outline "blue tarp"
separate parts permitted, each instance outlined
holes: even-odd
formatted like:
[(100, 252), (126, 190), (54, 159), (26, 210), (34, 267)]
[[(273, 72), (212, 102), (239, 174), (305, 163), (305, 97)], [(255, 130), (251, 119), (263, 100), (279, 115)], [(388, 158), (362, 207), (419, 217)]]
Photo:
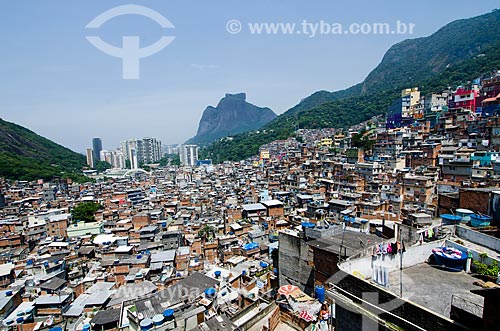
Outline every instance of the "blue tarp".
[(313, 228), (315, 227), (315, 223), (309, 222), (303, 222), (301, 223), (302, 227), (309, 228)]
[(259, 247), (259, 244), (258, 244), (254, 242), (250, 242), (252, 243), (245, 244), (243, 247), (244, 250), (251, 250)]

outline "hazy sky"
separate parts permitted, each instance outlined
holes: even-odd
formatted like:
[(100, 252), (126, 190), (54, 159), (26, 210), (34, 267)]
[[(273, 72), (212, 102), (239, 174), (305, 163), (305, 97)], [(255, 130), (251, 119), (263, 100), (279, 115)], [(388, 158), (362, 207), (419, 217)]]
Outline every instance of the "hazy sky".
[[(102, 137), (104, 149), (114, 149), (125, 138), (151, 136), (160, 138), (164, 144), (181, 143), (195, 134), (202, 112), (207, 105), (215, 105), (225, 93), (246, 92), (248, 101), (262, 107), (267, 106), (279, 114), (298, 103), (303, 98), (318, 90), (338, 90), (359, 82), (379, 63), (384, 53), (391, 45), (404, 39), (427, 36), (452, 20), (476, 16), (490, 11), (496, 6), (490, 1), (360, 1), (271, 1), (267, 0), (229, 1), (172, 1), (30, 0), (2, 1), (0, 28), (3, 34), (0, 56), (0, 117), (27, 127), (44, 136), (79, 152), (90, 146), (92, 137)], [(248, 23), (281, 22), (301, 24), (303, 20), (314, 23), (342, 23), (344, 27), (352, 23), (415, 23), (414, 35), (317, 35), (312, 38), (303, 34), (254, 35), (250, 33)], [(140, 80), (123, 80), (121, 59), (104, 54), (84, 39), (89, 35), (96, 35), (109, 44), (121, 46), (123, 36), (140, 36), (142, 47), (152, 44), (165, 35), (175, 36), (175, 40), (160, 52), (140, 60)], [(145, 5), (167, 18), (176, 28), (164, 29), (148, 18), (136, 15), (124, 15), (108, 21), (96, 30), (85, 29), (86, 25), (99, 14), (115, 6), (128, 4)], [(226, 29), (227, 22), (235, 18), (243, 24), (240, 34), (230, 34)]]

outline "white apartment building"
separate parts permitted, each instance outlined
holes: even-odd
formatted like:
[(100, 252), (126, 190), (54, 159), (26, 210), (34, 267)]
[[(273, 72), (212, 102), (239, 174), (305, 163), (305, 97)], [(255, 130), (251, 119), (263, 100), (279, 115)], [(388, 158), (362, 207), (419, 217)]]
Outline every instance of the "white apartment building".
[(185, 166), (195, 166), (198, 160), (198, 146), (196, 145), (181, 145), (179, 153), (180, 157), (181, 164)]

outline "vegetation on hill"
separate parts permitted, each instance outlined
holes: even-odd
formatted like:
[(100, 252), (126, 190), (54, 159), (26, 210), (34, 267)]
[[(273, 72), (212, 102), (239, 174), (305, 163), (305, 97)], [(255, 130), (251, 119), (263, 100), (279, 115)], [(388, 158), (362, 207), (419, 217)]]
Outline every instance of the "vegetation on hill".
[(98, 171), (100, 173), (104, 172), (104, 171), (112, 168), (112, 166), (109, 162), (105, 161), (97, 161), (94, 166), (94, 169)]
[(56, 177), (67, 178), (71, 178), (75, 180), (83, 180), (82, 169), (86, 163), (85, 157), (51, 141), (21, 126), (0, 119), (0, 176), (10, 179), (27, 180), (34, 180), (39, 179), (50, 180)]
[(399, 96), (402, 89), (417, 86), (425, 93), (435, 92), (464, 83), (500, 67), (500, 9), (490, 13), (469, 19), (452, 22), (429, 37), (407, 40), (390, 48), (379, 66), (373, 70), (363, 82), (345, 90), (335, 92), (319, 91), (304, 99), (300, 103), (258, 130), (237, 135), (220, 140), (202, 149), (200, 153), (201, 158), (211, 158), (216, 164), (225, 160), (241, 160), (257, 154), (259, 147), (274, 140), (283, 139), (293, 136), (296, 129), (301, 128), (348, 127), (367, 120), (373, 116), (384, 114), (391, 102)]
[(500, 40), (500, 10), (495, 10), (489, 13), (468, 19), (456, 20), (446, 25), (428, 37), (405, 40), (392, 46), (386, 53), (381, 62), (365, 79), (362, 86), (362, 93), (367, 93), (397, 88), (410, 82), (418, 82), (429, 78), (440, 73), (447, 68), (461, 63), (482, 52), (484, 48)]
[(170, 166), (168, 165), (176, 166), (180, 166), (180, 156), (177, 154), (167, 154), (159, 160), (160, 167), (161, 166)]
[(95, 213), (99, 210), (104, 209), (104, 207), (100, 204), (91, 201), (87, 201), (79, 204), (71, 211), (73, 222), (81, 221), (82, 222), (94, 222), (95, 220)]

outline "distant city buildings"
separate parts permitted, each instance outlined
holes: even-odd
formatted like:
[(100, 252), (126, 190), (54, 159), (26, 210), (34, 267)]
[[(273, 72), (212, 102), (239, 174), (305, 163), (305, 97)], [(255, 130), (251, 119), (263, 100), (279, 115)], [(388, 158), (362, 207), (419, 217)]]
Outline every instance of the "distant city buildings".
[(101, 138), (92, 138), (92, 148), (86, 148), (86, 161), (87, 165), (91, 168), (95, 168), (97, 161), (103, 161), (108, 163), (113, 167), (111, 168), (121, 169), (125, 168), (125, 160), (122, 153), (120, 149), (114, 151), (102, 150), (102, 142)]
[(180, 160), (182, 165), (187, 166), (195, 166), (198, 160), (198, 146), (196, 145), (181, 145), (179, 154), (180, 156)]
[(137, 149), (132, 147), (129, 147), (128, 149), (128, 153), (130, 165), (130, 169), (138, 169), (139, 165)]
[(180, 145), (176, 144), (177, 145), (168, 145), (164, 146), (164, 153), (167, 154), (174, 154), (178, 155), (180, 151)]
[(100, 154), (100, 153), (102, 150), (102, 142), (101, 138), (94, 138), (93, 137), (92, 142), (93, 158), (94, 162), (99, 161), (101, 161)]
[(86, 162), (89, 167), (92, 168), (94, 167), (94, 162), (93, 149), (91, 148), (87, 148), (86, 151)]
[[(163, 146), (156, 138), (126, 139), (117, 150), (102, 150), (102, 141), (96, 137), (85, 153), (90, 170), (84, 169), (86, 177), (47, 176), (41, 166), (38, 180), (10, 180), (0, 177), (0, 318), (3, 331), (209, 331), (313, 330), (318, 331), (387, 330), (487, 331), (500, 329), (500, 280), (500, 98), (500, 71), (491, 77), (456, 87), (423, 93), (415, 86), (392, 95), (395, 99), (386, 116), (378, 115), (352, 126), (341, 128), (296, 129), (288, 138), (267, 142), (251, 158), (220, 162), (198, 159), (199, 147), (193, 144)], [(170, 154), (167, 161), (135, 171), (128, 171), (158, 161), (164, 152)], [(472, 31), (491, 30), (491, 24), (481, 19)], [(102, 162), (108, 162), (115, 168), (102, 173)], [(17, 168), (19, 164), (3, 162), (3, 166)], [(381, 114), (386, 109), (378, 108), (372, 114)], [(181, 166), (172, 154), (180, 154)]]
[(144, 164), (148, 164), (156, 162), (160, 160), (162, 156), (162, 148), (161, 141), (155, 138), (146, 137), (142, 139), (129, 139), (121, 142), (121, 149), (123, 153), (124, 159), (130, 161), (130, 165), (131, 169), (137, 169), (140, 165)]
[(126, 168), (125, 161), (122, 151), (118, 149), (119, 150), (111, 151), (104, 150), (100, 152), (101, 160), (109, 163), (114, 168), (118, 169), (122, 169)]
[[(162, 144), (158, 139), (148, 137), (141, 139), (130, 139), (122, 141), (121, 146), (117, 149), (113, 151), (106, 150), (102, 150), (102, 142), (100, 138), (93, 138), (93, 149), (87, 149), (86, 154), (88, 167), (94, 168), (97, 160), (107, 162), (115, 169), (124, 169), (128, 168), (133, 169), (138, 169), (141, 165), (153, 163), (159, 161), (163, 155)], [(125, 164), (128, 160), (129, 165)]]
[(142, 138), (142, 162), (145, 164), (151, 163), (159, 161), (162, 156), (162, 152), (161, 141), (160, 141), (155, 138), (146, 137), (148, 138)]

